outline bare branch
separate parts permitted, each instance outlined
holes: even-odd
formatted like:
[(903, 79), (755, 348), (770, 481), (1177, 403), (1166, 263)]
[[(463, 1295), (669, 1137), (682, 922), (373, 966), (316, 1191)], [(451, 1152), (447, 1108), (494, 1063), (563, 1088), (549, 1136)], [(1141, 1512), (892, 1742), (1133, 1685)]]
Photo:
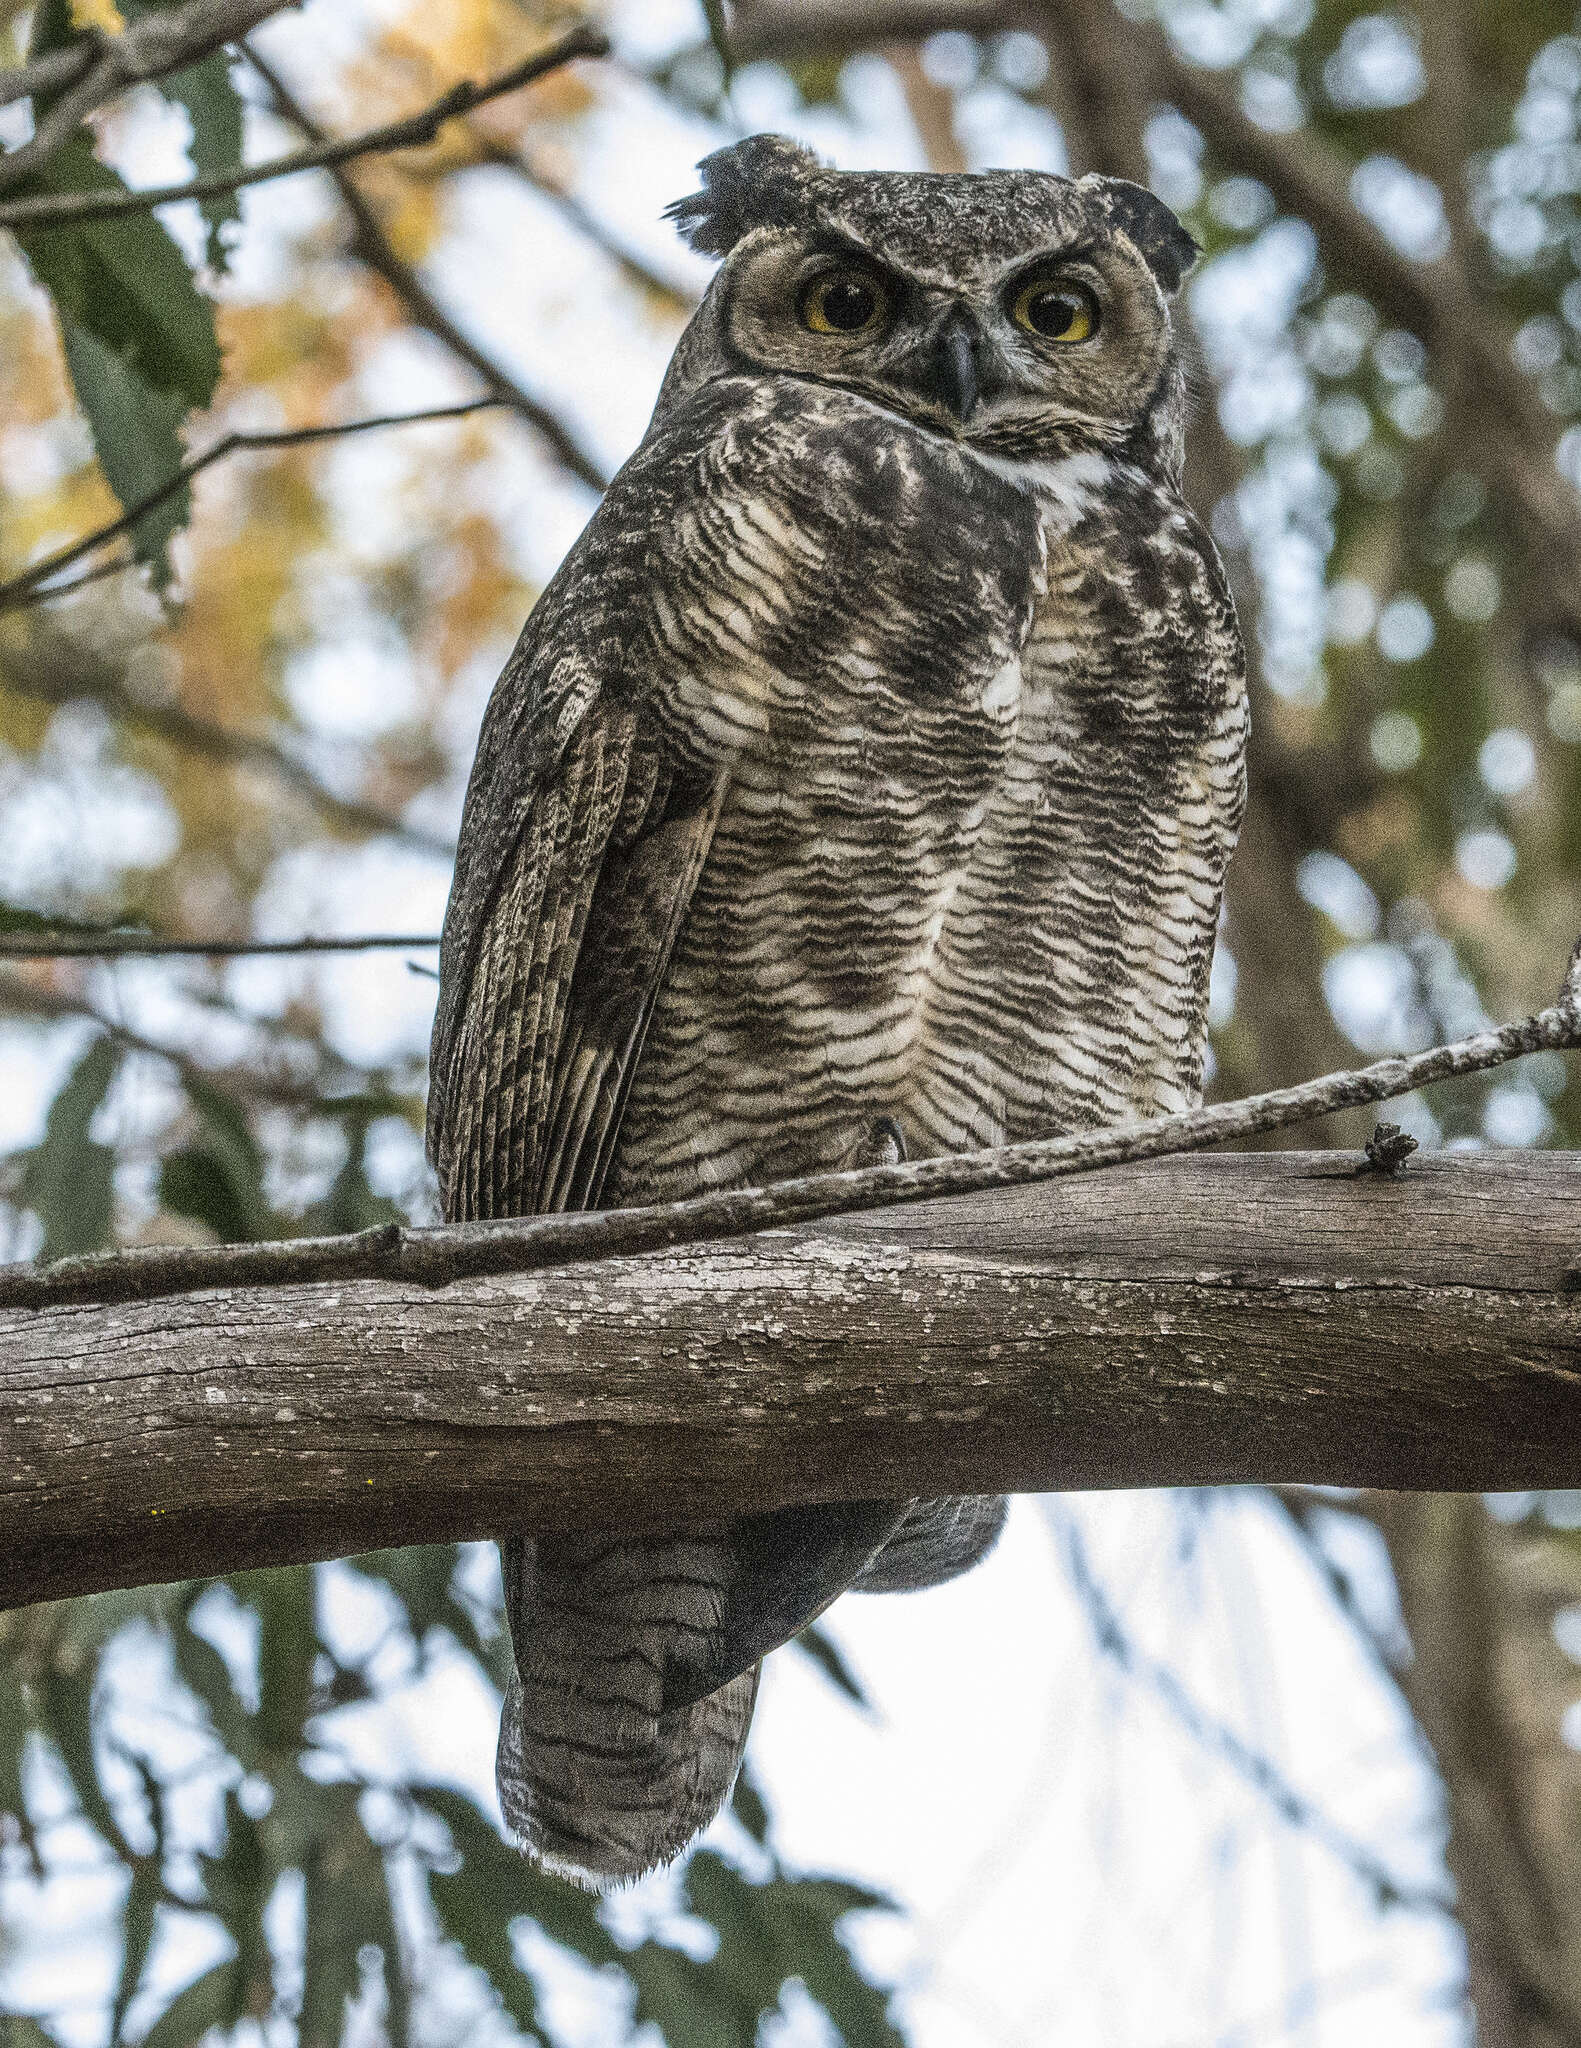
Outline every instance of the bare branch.
[(151, 14), (115, 36), (93, 31), (67, 47), (0, 76), (0, 106), (27, 96), (59, 94), (26, 143), (0, 156), (0, 191), (10, 190), (55, 158), (88, 114), (128, 86), (181, 69), (226, 44), (234, 42), (286, 5), (299, 5), (301, 0), (190, 0), (187, 6)]
[(652, 1207), (547, 1215), (410, 1231), (394, 1225), (340, 1237), (257, 1244), (99, 1253), (63, 1260), (48, 1269), (0, 1269), (0, 1307), (149, 1298), (195, 1288), (374, 1278), (432, 1287), (481, 1276), (532, 1272), (570, 1263), (667, 1249), (945, 1196), (1035, 1184), (1107, 1167), (1208, 1149), (1351, 1107), (1395, 1098), (1440, 1080), (1493, 1069), (1532, 1051), (1581, 1049), (1581, 949), (1577, 945), (1558, 1004), (1523, 1020), (1427, 1051), (1233, 1102), (1149, 1120), (988, 1150), (790, 1180), (764, 1188), (726, 1189)]
[(333, 1099), (362, 1091), (367, 1076), (318, 1047), (308, 1047), (319, 1060), (319, 1071), (310, 1075), (294, 1069), (280, 1047), (268, 1062), (254, 1058), (236, 1067), (213, 1066), (198, 1060), (185, 1048), (144, 1035), (106, 1014), (85, 997), (38, 985), (11, 971), (0, 968), (0, 1014), (33, 1016), (44, 1019), (79, 1019), (92, 1023), (120, 1046), (168, 1062), (181, 1077), (220, 1091), (246, 1103), (267, 1104), (300, 1111), (333, 1106)]
[[(229, 433), (175, 470), (166, 480), (113, 519), (0, 585), (0, 613), (28, 601), (36, 587), (89, 553), (132, 529), (143, 516), (160, 506), (211, 465), (239, 450), (280, 450), (399, 426), (462, 418), (509, 402), (501, 395), (493, 394), (457, 404), (399, 414), (379, 415), (316, 427)], [(62, 588), (78, 588), (75, 582)]]
[[(608, 481), (601, 467), (564, 424), (456, 326), (415, 272), (395, 251), (375, 211), (343, 164), (329, 168), (353, 223), (351, 253), (390, 287), (413, 323), (427, 331), (480, 376), (490, 391), (536, 429), (559, 459), (581, 481), (600, 493)], [(269, 88), (278, 109), (317, 144), (328, 139), (267, 60), (249, 44), (243, 45), (246, 56)]]
[(1063, 1548), (1070, 1582), (1085, 1611), (1097, 1648), (1131, 1679), (1148, 1690), (1200, 1748), (1221, 1760), (1260, 1795), (1286, 1824), (1302, 1832), (1337, 1857), (1368, 1890), (1377, 1908), (1398, 1907), (1446, 1916), (1454, 1913), (1455, 1901), (1446, 1887), (1414, 1885), (1394, 1875), (1367, 1846), (1338, 1827), (1318, 1804), (1301, 1792), (1265, 1753), (1251, 1746), (1227, 1724), (1203, 1708), (1171, 1668), (1144, 1653), (1129, 1632), (1093, 1564), (1079, 1526), (1069, 1511), (1050, 1501), (1050, 1519)]
[(1581, 1302), (1562, 1277), (1581, 1239), (1581, 1161), (1571, 1154), (1434, 1155), (1397, 1182), (1347, 1171), (1331, 1154), (1238, 1155), (1119, 1168), (1050, 1190), (1018, 1190), (652, 1257), (432, 1288), (365, 1279), (283, 1287), (241, 1285), (106, 1306), (59, 1300), (0, 1311), (0, 1604), (412, 1542), (574, 1526), (673, 1527), (801, 1501), (1282, 1479), (1423, 1488), (1567, 1484), (1581, 1477), (1581, 1377), (1573, 1370)]
[(37, 588), (15, 600), (14, 606), (0, 605), (0, 610), (38, 606), (69, 596), (85, 588), (140, 566), (132, 553), (123, 551), (98, 563), (59, 583)]
[(306, 936), (288, 940), (174, 940), (154, 934), (119, 932), (95, 936), (69, 935), (20, 938), (0, 935), (0, 959), (22, 960), (56, 958), (109, 959), (120, 957), (178, 957), (219, 958), (434, 949), (441, 943), (437, 935), (398, 935)]
[(689, 309), (695, 302), (695, 295), (662, 274), (614, 238), (606, 226), (572, 193), (548, 177), (530, 157), (496, 138), (476, 123), (468, 123), (467, 134), (480, 163), (509, 172), (549, 202), (569, 225), (600, 249), (634, 285), (682, 309)]
[(298, 758), (276, 742), (201, 718), (176, 705), (153, 704), (131, 695), (123, 686), (109, 681), (71, 681), (57, 684), (14, 664), (4, 680), (16, 691), (58, 705), (81, 701), (97, 703), (112, 714), (172, 744), (216, 760), (263, 770), (301, 794), (331, 823), (352, 832), (387, 836), (440, 859), (453, 860), (456, 846), (447, 837), (408, 823), (395, 811), (339, 795)]
[(446, 122), (537, 80), (575, 58), (607, 56), (610, 46), (607, 37), (581, 24), (546, 49), (486, 81), (458, 83), (418, 113), (347, 138), (320, 142), (260, 163), (167, 186), (135, 190), (33, 195), (0, 204), (0, 228), (36, 230), (144, 211), (169, 203), (203, 200), (315, 169), (331, 169), (361, 157), (430, 145)]

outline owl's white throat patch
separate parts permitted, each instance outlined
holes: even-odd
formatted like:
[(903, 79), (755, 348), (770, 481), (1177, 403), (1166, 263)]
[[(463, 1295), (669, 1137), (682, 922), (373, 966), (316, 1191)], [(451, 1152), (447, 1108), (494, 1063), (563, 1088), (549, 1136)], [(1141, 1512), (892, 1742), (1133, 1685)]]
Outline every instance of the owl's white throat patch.
[(984, 688), (980, 701), (983, 712), (995, 719), (1000, 719), (1016, 707), (1020, 698), (1022, 683), (1022, 668), (1019, 656), (1010, 659), (997, 671)]
[(1053, 461), (1005, 457), (967, 444), (967, 452), (982, 465), (1056, 511), (1066, 525), (1072, 525), (1102, 503), (1114, 478), (1111, 458), (1096, 450), (1083, 450)]

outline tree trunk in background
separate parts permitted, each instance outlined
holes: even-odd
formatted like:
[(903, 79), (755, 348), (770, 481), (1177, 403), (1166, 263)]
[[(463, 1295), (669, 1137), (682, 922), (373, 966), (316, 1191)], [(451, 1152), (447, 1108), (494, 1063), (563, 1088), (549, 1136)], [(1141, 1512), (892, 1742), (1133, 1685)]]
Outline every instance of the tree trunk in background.
[(1477, 2018), (1479, 2048), (1572, 2048), (1581, 2041), (1581, 1759), (1563, 1738), (1564, 1715), (1576, 1697), (1576, 1669), (1553, 1638), (1554, 1615), (1581, 1599), (1581, 1551), (1564, 1538), (1499, 1525), (1476, 1496), (1376, 1494), (1360, 1503), (1388, 1546), (1414, 1655), (1398, 1680), (1436, 1757), (1447, 1795), (1448, 1854), (1467, 1943), (1468, 1993)]

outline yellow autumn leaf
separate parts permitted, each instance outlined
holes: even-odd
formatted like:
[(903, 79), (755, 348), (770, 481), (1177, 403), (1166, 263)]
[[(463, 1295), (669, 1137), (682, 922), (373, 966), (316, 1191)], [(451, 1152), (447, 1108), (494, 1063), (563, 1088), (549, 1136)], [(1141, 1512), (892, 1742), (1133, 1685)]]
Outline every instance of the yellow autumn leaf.
[(79, 32), (95, 30), (111, 34), (121, 34), (126, 24), (114, 0), (69, 0), (69, 11), (72, 27)]

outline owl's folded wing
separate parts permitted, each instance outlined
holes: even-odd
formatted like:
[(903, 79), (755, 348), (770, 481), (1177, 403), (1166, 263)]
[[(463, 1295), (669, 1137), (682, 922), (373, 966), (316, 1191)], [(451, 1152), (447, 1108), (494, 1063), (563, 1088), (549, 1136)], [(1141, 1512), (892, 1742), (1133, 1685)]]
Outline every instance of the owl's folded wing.
[(600, 691), (581, 711), (563, 748), (524, 791), (513, 775), (499, 789), (508, 815), (478, 817), (465, 879), (470, 895), (447, 919), (444, 996), (436, 1026), (430, 1130), (448, 1215), (457, 1219), (596, 1207), (655, 994), (709, 845), (727, 778), (676, 770), (638, 704)]

